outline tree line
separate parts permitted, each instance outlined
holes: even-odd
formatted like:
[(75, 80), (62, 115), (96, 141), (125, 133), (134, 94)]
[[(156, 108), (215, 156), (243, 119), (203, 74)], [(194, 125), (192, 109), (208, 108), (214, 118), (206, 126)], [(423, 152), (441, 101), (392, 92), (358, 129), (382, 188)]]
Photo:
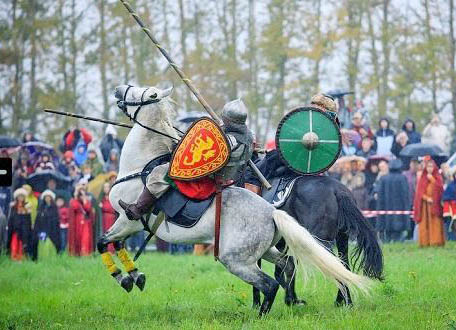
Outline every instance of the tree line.
[[(355, 93), (347, 100), (353, 108), (362, 101), (373, 119), (388, 115), (398, 122), (411, 116), (423, 127), (432, 112), (449, 111), (456, 122), (456, 40), (454, 24), (455, 13), (454, 0), (421, 0), (412, 4), (397, 0), (353, 0), (333, 1), (311, 0), (185, 0), (129, 1), (160, 41), (191, 78), (214, 108), (219, 109), (229, 100), (242, 96), (249, 109), (250, 124), (260, 141), (264, 141), (274, 130), (282, 115), (295, 106), (307, 103), (314, 92), (337, 88), (345, 88)], [(172, 83), (176, 86), (174, 98), (178, 103), (179, 112), (202, 109), (120, 3), (115, 0), (4, 0), (0, 4), (0, 134), (19, 135), (27, 129), (55, 142), (62, 132), (76, 124), (75, 119), (50, 117), (40, 111), (46, 107), (77, 113), (94, 114), (109, 119), (121, 119), (112, 95), (115, 86), (121, 84), (152, 85)]]

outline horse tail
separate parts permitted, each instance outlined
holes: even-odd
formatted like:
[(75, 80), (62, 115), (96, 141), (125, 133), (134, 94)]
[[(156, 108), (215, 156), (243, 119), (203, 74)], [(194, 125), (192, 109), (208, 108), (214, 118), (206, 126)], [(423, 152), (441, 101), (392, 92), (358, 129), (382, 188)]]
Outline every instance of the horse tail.
[(323, 246), (302, 226), (292, 217), (285, 212), (280, 210), (276, 210), (272, 212), (274, 220), (279, 232), (284, 238), (297, 265), (301, 266), (305, 275), (307, 275), (308, 265), (312, 265), (319, 269), (326, 276), (335, 280), (340, 289), (345, 292), (344, 288), (341, 284), (349, 286), (353, 286), (359, 289), (364, 293), (368, 293), (372, 281), (366, 277), (356, 274), (348, 270), (338, 258)]
[(335, 192), (338, 205), (338, 210), (339, 228), (347, 231), (350, 236), (356, 240), (356, 246), (351, 258), (351, 264), (354, 270), (358, 270), (362, 268), (365, 275), (375, 279), (383, 280), (383, 254), (374, 229), (371, 224), (364, 216), (357, 206), (353, 197), (348, 190), (339, 190)]

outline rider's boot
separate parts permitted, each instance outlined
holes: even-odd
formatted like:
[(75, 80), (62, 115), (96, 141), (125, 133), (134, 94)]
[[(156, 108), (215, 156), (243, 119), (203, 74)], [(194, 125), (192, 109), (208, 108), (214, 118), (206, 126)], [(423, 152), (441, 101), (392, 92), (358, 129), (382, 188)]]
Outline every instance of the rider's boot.
[(119, 200), (119, 204), (125, 211), (125, 213), (130, 220), (137, 220), (141, 218), (145, 214), (149, 212), (153, 206), (155, 204), (156, 200), (155, 196), (150, 193), (146, 186), (144, 188), (136, 203), (128, 204), (121, 200)]
[(258, 195), (261, 195), (261, 187), (257, 186), (253, 184), (247, 183), (245, 183), (245, 189), (249, 190), (253, 192)]

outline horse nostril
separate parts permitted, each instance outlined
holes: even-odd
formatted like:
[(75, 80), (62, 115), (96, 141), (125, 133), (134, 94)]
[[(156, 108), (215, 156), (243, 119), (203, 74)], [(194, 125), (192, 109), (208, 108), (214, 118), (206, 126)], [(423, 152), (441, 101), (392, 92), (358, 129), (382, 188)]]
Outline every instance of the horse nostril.
[(122, 100), (124, 96), (126, 88), (126, 86), (122, 85), (121, 86), (117, 86), (115, 89), (115, 97), (120, 100)]
[(115, 93), (115, 97), (120, 100), (121, 98), (122, 100), (122, 94), (119, 89), (116, 88)]
[(148, 97), (152, 99), (158, 98), (156, 97), (158, 96), (157, 93), (155, 93), (151, 95)]

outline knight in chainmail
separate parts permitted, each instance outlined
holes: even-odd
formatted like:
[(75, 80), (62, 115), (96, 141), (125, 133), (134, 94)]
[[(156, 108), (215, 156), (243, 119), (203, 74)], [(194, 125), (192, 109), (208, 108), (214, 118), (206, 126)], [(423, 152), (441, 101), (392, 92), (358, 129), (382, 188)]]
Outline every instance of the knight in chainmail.
[[(253, 149), (253, 135), (246, 126), (247, 114), (247, 109), (242, 100), (238, 99), (225, 104), (222, 113), (223, 127), (230, 145), (231, 153), (230, 158), (226, 166), (214, 174), (219, 181), (228, 182), (237, 181), (243, 174), (252, 155)], [(119, 199), (119, 205), (124, 209), (127, 216), (130, 220), (138, 220), (143, 215), (150, 211), (160, 197), (170, 188), (170, 184), (167, 175), (170, 163), (165, 163), (154, 168), (147, 177), (145, 186), (136, 203), (128, 204)]]
[(237, 181), (243, 174), (248, 164), (248, 160), (252, 157), (253, 149), (253, 135), (246, 125), (247, 115), (247, 109), (242, 100), (238, 99), (225, 104), (222, 113), (222, 119), (224, 123), (224, 130), (228, 138), (231, 150), (230, 160), (226, 166), (215, 174), (225, 181)]

